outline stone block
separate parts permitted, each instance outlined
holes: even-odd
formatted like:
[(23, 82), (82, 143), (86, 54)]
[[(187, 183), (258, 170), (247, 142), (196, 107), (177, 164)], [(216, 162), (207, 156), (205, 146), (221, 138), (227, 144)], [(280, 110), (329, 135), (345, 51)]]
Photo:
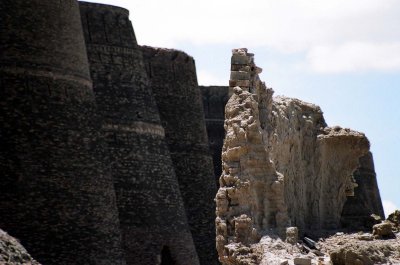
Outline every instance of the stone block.
[(247, 65), (231, 65), (231, 71), (240, 71), (251, 72), (251, 67)]
[(296, 257), (294, 260), (294, 264), (297, 265), (311, 265), (311, 259), (307, 257)]
[(251, 58), (245, 55), (237, 54), (233, 54), (231, 60), (231, 64), (236, 65), (246, 65), (251, 63)]
[(241, 71), (231, 71), (230, 80), (250, 80), (250, 76), (251, 77), (249, 72)]
[(244, 87), (248, 88), (250, 85), (250, 81), (248, 80), (230, 80), (229, 82), (229, 86), (232, 87), (238, 86), (240, 87)]
[(298, 241), (298, 228), (296, 227), (288, 227), (286, 230), (286, 242), (292, 244), (296, 244)]

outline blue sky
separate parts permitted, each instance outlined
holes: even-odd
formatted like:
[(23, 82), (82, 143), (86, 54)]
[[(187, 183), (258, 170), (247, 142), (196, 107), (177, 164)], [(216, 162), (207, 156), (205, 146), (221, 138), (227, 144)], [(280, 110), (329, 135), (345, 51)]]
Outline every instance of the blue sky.
[(199, 1), (177, 0), (160, 1), (154, 0), (139, 1), (125, 0), (101, 0), (91, 1), (121, 6), (130, 10), (131, 18), (139, 44), (180, 49), (193, 56), (196, 61), (199, 83), (205, 85), (227, 85), (229, 78), (230, 57), (232, 48), (246, 47), (254, 53), (257, 65), (264, 69), (261, 78), (275, 90), (275, 95), (284, 95), (301, 99), (321, 106), (329, 126), (339, 125), (364, 132), (370, 140), (381, 194), (386, 213), (400, 207), (400, 180), (396, 166), (400, 164), (400, 141), (398, 135), (400, 131), (400, 113), (399, 109), (400, 93), (400, 15), (400, 1), (396, 0), (273, 0), (250, 0), (246, 2), (235, 0), (207, 0)]

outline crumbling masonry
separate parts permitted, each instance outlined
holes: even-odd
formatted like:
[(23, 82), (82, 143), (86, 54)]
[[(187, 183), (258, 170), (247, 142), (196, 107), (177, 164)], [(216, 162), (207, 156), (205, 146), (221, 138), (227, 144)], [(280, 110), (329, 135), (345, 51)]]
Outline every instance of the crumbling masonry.
[[(112, 6), (66, 0), (1, 0), (0, 8), (0, 228), (19, 239), (32, 257), (13, 239), (4, 233), (0, 241), (16, 245), (0, 255), (10, 261), (48, 264), (145, 265), (149, 264), (200, 265), (218, 264), (217, 255), (223, 264), (236, 264), (244, 260), (251, 265), (261, 257), (255, 254), (258, 242), (269, 242), (265, 235), (273, 234), (284, 237), (285, 232), (316, 235), (341, 227), (359, 230), (370, 226), (369, 214), (373, 213), (384, 216), (368, 141), (363, 134), (338, 127), (327, 127), (319, 107), (299, 100), (281, 97), (273, 98), (273, 92), (257, 77), (261, 70), (254, 64), (254, 56), (245, 49), (233, 50), (230, 87), (198, 87), (194, 59), (180, 51), (138, 45), (127, 10)], [(217, 193), (215, 175), (219, 176)], [(215, 193), (217, 216), (215, 220)]]
[[(364, 134), (340, 127), (328, 128), (319, 107), (299, 100), (281, 97), (272, 98), (273, 91), (260, 81), (258, 75), (262, 71), (254, 63), (254, 57), (244, 49), (235, 49), (232, 56), (230, 88), (233, 93), (225, 108), (225, 137), (222, 152), (222, 173), (220, 179), (220, 188), (216, 196), (217, 248), (220, 260), (224, 264), (239, 264), (245, 259), (248, 264), (257, 264), (259, 256), (252, 254), (254, 250), (250, 244), (258, 243), (263, 236), (274, 234), (284, 238), (287, 227), (296, 226), (302, 235), (320, 236), (345, 226), (351, 215), (348, 210), (359, 206), (359, 216), (366, 220), (372, 212), (383, 216), (382, 208), (376, 183), (375, 175), (371, 175), (370, 180), (360, 182), (363, 186), (358, 195), (362, 198), (371, 190), (374, 195), (369, 201), (363, 204), (358, 200), (347, 200), (355, 195), (355, 189), (358, 185), (352, 173), (359, 167), (358, 174), (365, 174), (364, 167), (371, 168), (371, 161), (368, 157), (369, 143)], [(362, 223), (352, 229), (362, 229), (367, 227)]]
[[(176, 78), (168, 81), (169, 93), (176, 96), (155, 99), (152, 86), (162, 88), (147, 71), (141, 48), (137, 44), (127, 9), (112, 6), (66, 0), (55, 1), (45, 0), (38, 1), (6, 0), (0, 2), (0, 91), (1, 95), (0, 168), (2, 178), (0, 189), (0, 227), (18, 238), (33, 257), (43, 264), (180, 264), (212, 264), (217, 262), (213, 217), (215, 186), (211, 156), (209, 152), (199, 89), (197, 83), (193, 59), (184, 54), (182, 64), (178, 64), (175, 72)], [(179, 97), (182, 109), (178, 111), (169, 109)], [(192, 127), (172, 124), (181, 118)], [(157, 73), (162, 78), (169, 74), (162, 69)], [(180, 97), (185, 90), (185, 98)]]

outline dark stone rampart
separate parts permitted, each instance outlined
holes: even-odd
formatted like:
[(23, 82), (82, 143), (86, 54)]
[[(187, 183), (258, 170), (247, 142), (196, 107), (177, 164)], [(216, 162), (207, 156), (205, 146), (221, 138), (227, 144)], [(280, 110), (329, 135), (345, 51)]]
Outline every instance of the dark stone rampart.
[(100, 129), (97, 117), (97, 110), (91, 82), (77, 1), (67, 0), (54, 1), (50, 0), (5, 0), (0, 3), (0, 156), (0, 227), (17, 237), (35, 259), (44, 264), (124, 264), (120, 243), (119, 225), (113, 185), (111, 176), (105, 168), (102, 160), (105, 150), (99, 134)]
[(214, 216), (215, 208), (214, 199), (216, 191), (212, 161), (208, 145), (201, 94), (197, 82), (195, 64), (193, 58), (180, 51), (165, 49), (161, 49), (144, 46), (142, 49), (148, 74), (160, 114), (162, 123), (166, 132), (166, 138), (178, 179), (180, 188), (184, 201), (189, 223), (201, 264), (206, 265), (216, 264), (217, 260), (215, 246), (215, 233)]
[(370, 231), (372, 226), (375, 224), (370, 214), (374, 214), (380, 216), (383, 220), (385, 216), (380, 196), (374, 165), (373, 156), (371, 152), (369, 153), (359, 159), (360, 164), (359, 168), (354, 173), (354, 178), (358, 186), (354, 191), (354, 196), (348, 197), (343, 209), (341, 222), (343, 226), (352, 230), (358, 230), (362, 229)]
[[(180, 265), (199, 263), (187, 221), (182, 199), (168, 148), (165, 141), (164, 129), (161, 125), (157, 107), (148, 80), (141, 51), (137, 45), (132, 27), (126, 10), (110, 6), (81, 2), (80, 6), (94, 89), (102, 118), (102, 128), (108, 147), (117, 198), (123, 244), (128, 265), (159, 264), (169, 258)], [(166, 249), (170, 256), (166, 257)]]

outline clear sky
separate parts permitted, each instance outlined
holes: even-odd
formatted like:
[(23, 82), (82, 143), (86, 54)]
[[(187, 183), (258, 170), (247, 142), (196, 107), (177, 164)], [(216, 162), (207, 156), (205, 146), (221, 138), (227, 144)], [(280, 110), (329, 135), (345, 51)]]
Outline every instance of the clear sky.
[(180, 49), (193, 56), (196, 61), (199, 83), (203, 85), (228, 85), (231, 52), (233, 48), (246, 47), (255, 54), (256, 64), (264, 70), (260, 78), (275, 90), (275, 95), (284, 95), (301, 99), (321, 106), (329, 126), (339, 125), (364, 132), (370, 140), (381, 194), (386, 214), (400, 207), (400, 182), (399, 173), (396, 169), (400, 162), (400, 105), (400, 0), (251, 0), (247, 1), (231, 0), (204, 0), (200, 1), (178, 0), (98, 0), (92, 1), (125, 7), (130, 10), (130, 15), (139, 44)]

